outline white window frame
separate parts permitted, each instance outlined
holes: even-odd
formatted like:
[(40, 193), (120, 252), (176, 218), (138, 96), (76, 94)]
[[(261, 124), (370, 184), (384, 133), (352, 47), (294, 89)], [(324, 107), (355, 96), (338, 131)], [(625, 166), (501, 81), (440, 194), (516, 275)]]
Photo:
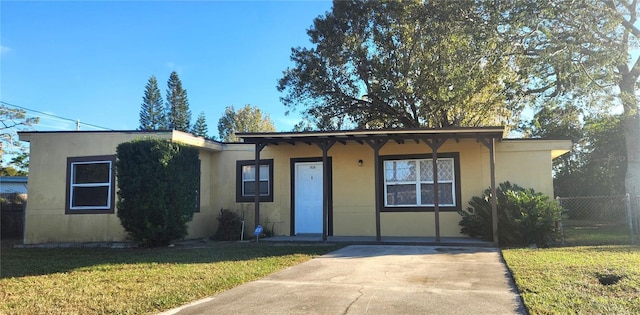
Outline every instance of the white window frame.
[[(112, 190), (113, 166), (113, 162), (110, 160), (97, 160), (93, 161), (78, 161), (70, 163), (69, 190), (69, 210), (108, 210), (112, 209), (111, 203), (113, 198), (112, 197), (113, 192)], [(76, 187), (107, 187), (108, 189), (107, 199), (106, 206), (74, 206), (73, 203), (74, 192)], [(110, 165), (109, 166), (108, 182), (78, 184), (74, 183), (76, 167), (75, 169), (75, 165), (100, 164), (106, 164)]]
[[(384, 198), (384, 207), (392, 208), (413, 207), (434, 207), (435, 203), (427, 204), (422, 204), (421, 184), (434, 184), (434, 180), (421, 180), (420, 176), (421, 172), (420, 167), (421, 162), (425, 162), (432, 164), (433, 158), (408, 158), (406, 159), (392, 159), (384, 160), (382, 165)], [(416, 166), (416, 179), (412, 181), (387, 181), (386, 174), (386, 163), (401, 162), (409, 162), (411, 161), (415, 162)], [(389, 186), (393, 186), (395, 185), (415, 185), (416, 195), (416, 204), (389, 204), (387, 191)], [(450, 161), (453, 174), (452, 179), (444, 179), (438, 178), (438, 186), (439, 190), (442, 189), (441, 184), (451, 184), (452, 203), (443, 203), (439, 199), (439, 206), (448, 207), (456, 207), (457, 196), (456, 195), (456, 175), (455, 159), (452, 157), (443, 157), (437, 159), (439, 163), (445, 161)]]
[[(242, 165), (242, 175), (241, 181), (242, 197), (255, 197), (255, 194), (251, 194), (245, 193), (245, 182), (255, 182), (256, 178), (255, 173), (255, 165)], [(267, 192), (260, 191), (260, 197), (267, 197), (271, 195), (270, 189), (271, 185), (270, 180), (270, 165), (266, 164), (260, 164), (260, 177), (266, 176), (266, 180), (261, 179), (256, 179), (260, 182), (266, 182), (267, 186)], [(246, 167), (253, 171), (254, 179), (246, 179), (244, 169)]]

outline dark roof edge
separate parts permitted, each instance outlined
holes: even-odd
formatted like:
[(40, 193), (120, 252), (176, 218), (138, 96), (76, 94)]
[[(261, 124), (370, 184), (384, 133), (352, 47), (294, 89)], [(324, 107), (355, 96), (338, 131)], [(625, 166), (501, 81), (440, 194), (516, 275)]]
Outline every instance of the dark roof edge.
[(37, 134), (45, 134), (66, 133), (157, 133), (172, 132), (172, 130), (78, 130), (80, 131), (72, 130), (64, 130), (60, 131), (18, 131), (18, 134), (28, 134), (32, 133)]
[(573, 142), (573, 140), (572, 138), (568, 136), (564, 137), (560, 136), (555, 136), (557, 137), (551, 137), (531, 138), (503, 138), (502, 141), (528, 141), (547, 140), (569, 140)]
[[(166, 133), (170, 133), (174, 130), (82, 130), (78, 131), (72, 130), (64, 130), (62, 131), (19, 131), (16, 133), (21, 134), (62, 134), (85, 133), (128, 133), (147, 134)], [(204, 138), (205, 140), (221, 144), (227, 144), (227, 143), (208, 138)], [(187, 132), (183, 132), (191, 135), (194, 137), (199, 137)]]
[(247, 136), (247, 137), (259, 135), (263, 136), (268, 135), (286, 135), (293, 134), (297, 135), (316, 134), (348, 133), (360, 133), (367, 132), (376, 133), (393, 132), (404, 131), (408, 133), (418, 131), (422, 132), (427, 131), (437, 131), (476, 130), (481, 131), (486, 130), (505, 129), (505, 126), (483, 126), (481, 127), (455, 127), (433, 128), (398, 128), (376, 129), (350, 129), (328, 130), (322, 130), (302, 131), (298, 132), (294, 131), (276, 132), (258, 132), (236, 133), (236, 136), (240, 137)]

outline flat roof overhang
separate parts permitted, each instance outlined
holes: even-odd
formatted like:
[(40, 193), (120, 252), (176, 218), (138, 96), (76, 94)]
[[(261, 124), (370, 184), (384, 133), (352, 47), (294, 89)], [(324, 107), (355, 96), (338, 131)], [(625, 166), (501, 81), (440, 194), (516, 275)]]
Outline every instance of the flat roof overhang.
[(81, 131), (18, 131), (19, 141), (31, 142), (32, 136), (43, 135), (50, 135), (57, 134), (62, 135), (66, 134), (73, 135), (106, 134), (116, 135), (119, 134), (130, 134), (139, 135), (144, 137), (167, 136), (169, 140), (198, 148), (204, 150), (216, 152), (219, 152), (223, 150), (223, 143), (213, 140), (207, 139), (184, 132), (175, 130), (85, 130)]
[(286, 143), (294, 145), (299, 142), (310, 144), (331, 141), (345, 144), (349, 141), (357, 142), (362, 144), (366, 141), (375, 140), (392, 140), (400, 143), (407, 140), (413, 140), (417, 142), (424, 139), (485, 139), (489, 138), (498, 139), (502, 139), (505, 133), (505, 127), (468, 127), (444, 128), (391, 129), (357, 130), (322, 131), (304, 132), (284, 132), (262, 133), (237, 133), (236, 135), (244, 140), (245, 143), (264, 144), (264, 145)]

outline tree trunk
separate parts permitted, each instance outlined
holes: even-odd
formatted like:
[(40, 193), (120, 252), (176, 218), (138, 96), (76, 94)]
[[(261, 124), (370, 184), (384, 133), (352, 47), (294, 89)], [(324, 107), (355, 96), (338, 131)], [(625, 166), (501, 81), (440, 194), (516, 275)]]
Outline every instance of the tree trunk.
[(627, 156), (627, 167), (625, 181), (626, 192), (633, 197), (640, 197), (640, 119), (638, 111), (638, 102), (635, 95), (635, 85), (637, 78), (630, 74), (623, 75), (620, 85), (621, 100), (624, 108), (624, 131)]

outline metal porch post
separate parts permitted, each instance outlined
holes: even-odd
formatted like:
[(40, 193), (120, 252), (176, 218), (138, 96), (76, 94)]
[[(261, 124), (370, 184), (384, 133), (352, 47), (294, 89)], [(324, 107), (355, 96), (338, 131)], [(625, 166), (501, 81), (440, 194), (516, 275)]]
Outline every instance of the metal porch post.
[(489, 150), (490, 155), (489, 156), (490, 167), (491, 193), (492, 219), (493, 241), (497, 247), (499, 246), (498, 223), (497, 204), (496, 187), (495, 164), (495, 137), (488, 140), (483, 138), (477, 139), (484, 144)]
[[(434, 139), (432, 142), (427, 139), (422, 140), (432, 149), (432, 168), (434, 185), (433, 189), (434, 195), (434, 216), (436, 237), (435, 239), (436, 243), (441, 241), (440, 236), (439, 205), (439, 190), (438, 177), (437, 160), (438, 156), (437, 153), (438, 150), (447, 139)], [(421, 174), (416, 174), (419, 176)]]
[(262, 149), (267, 145), (263, 143), (255, 143), (255, 180), (254, 193), (255, 191), (254, 198), (254, 218), (255, 228), (259, 225), (260, 220), (259, 215), (260, 217), (260, 153)]
[(499, 246), (498, 227), (497, 201), (496, 190), (495, 162), (495, 138), (491, 138), (490, 157), (491, 184), (492, 196), (491, 200), (492, 210), (492, 215), (493, 219), (492, 221), (493, 235), (493, 239), (496, 245)]
[(327, 241), (328, 229), (328, 224), (329, 202), (329, 179), (328, 156), (328, 150), (337, 142), (335, 141), (328, 140), (321, 143), (316, 143), (322, 150), (323, 176), (323, 233), (322, 237), (323, 241)]

